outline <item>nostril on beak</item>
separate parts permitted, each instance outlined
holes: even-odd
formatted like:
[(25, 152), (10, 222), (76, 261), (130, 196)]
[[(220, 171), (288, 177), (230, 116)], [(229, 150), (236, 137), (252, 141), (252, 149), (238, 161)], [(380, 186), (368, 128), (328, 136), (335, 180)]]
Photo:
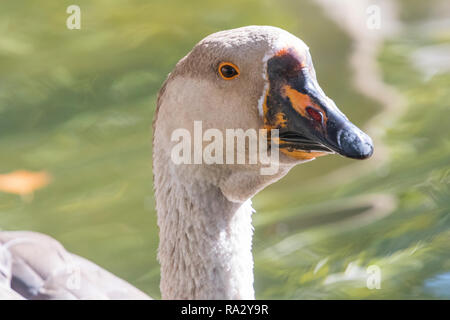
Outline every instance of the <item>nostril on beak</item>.
[(352, 127), (346, 128), (340, 130), (337, 137), (337, 141), (342, 155), (350, 158), (359, 159), (365, 159), (370, 157), (373, 153), (373, 144), (371, 138), (356, 127)]
[(310, 106), (309, 105), (306, 109), (306, 110), (310, 117), (316, 121), (316, 122), (321, 124), (322, 126), (323, 124), (323, 116), (321, 112), (317, 110)]

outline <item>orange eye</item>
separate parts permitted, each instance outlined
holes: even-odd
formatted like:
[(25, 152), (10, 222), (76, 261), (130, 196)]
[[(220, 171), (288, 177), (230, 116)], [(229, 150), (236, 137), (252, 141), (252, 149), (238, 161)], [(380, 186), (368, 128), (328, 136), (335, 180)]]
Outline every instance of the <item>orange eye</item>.
[(219, 64), (218, 71), (222, 78), (226, 80), (230, 80), (235, 78), (240, 75), (239, 69), (237, 66), (230, 62), (223, 62)]

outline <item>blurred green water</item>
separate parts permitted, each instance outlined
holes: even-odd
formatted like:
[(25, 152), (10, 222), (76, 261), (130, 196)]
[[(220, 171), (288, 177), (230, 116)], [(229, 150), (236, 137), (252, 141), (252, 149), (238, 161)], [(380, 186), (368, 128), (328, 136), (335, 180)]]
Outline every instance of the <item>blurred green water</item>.
[[(207, 1), (117, 1), (76, 1), (82, 11), (82, 28), (78, 31), (67, 31), (65, 10), (73, 1), (3, 2), (0, 6), (0, 174), (20, 169), (49, 171), (53, 178), (52, 184), (36, 193), (33, 200), (28, 202), (15, 195), (0, 193), (0, 227), (4, 229), (27, 229), (47, 233), (59, 240), (70, 250), (95, 262), (134, 284), (154, 297), (159, 297), (159, 268), (156, 260), (157, 234), (151, 171), (151, 124), (157, 92), (165, 77), (179, 59), (187, 53), (198, 40), (215, 31), (252, 24), (266, 24), (282, 27), (301, 37), (310, 46), (319, 80), (324, 90), (355, 123), (362, 126), (381, 108), (353, 88), (351, 80), (352, 72), (347, 62), (352, 45), (348, 37), (338, 28), (310, 1), (232, 1), (211, 3)], [(448, 138), (449, 74), (441, 74), (424, 83), (422, 75), (410, 64), (409, 54), (424, 45), (449, 41), (445, 36), (435, 39), (407, 32), (385, 44), (379, 59), (385, 79), (407, 97), (407, 113), (387, 128), (384, 138), (392, 155), (391, 160), (379, 167), (373, 160), (364, 163), (371, 169), (341, 179), (320, 179), (340, 167), (352, 165), (352, 161), (333, 155), (295, 168), (286, 178), (259, 194), (254, 200), (256, 282), (257, 298), (425, 298), (437, 296), (432, 286), (426, 284), (430, 278), (438, 288), (450, 285), (434, 277), (450, 271), (449, 246), (449, 201), (448, 193), (450, 149)], [(382, 290), (370, 290), (365, 287), (366, 267), (375, 264), (382, 268)], [(348, 277), (341, 275), (346, 269), (354, 276)], [(440, 290), (439, 298), (450, 292)]]

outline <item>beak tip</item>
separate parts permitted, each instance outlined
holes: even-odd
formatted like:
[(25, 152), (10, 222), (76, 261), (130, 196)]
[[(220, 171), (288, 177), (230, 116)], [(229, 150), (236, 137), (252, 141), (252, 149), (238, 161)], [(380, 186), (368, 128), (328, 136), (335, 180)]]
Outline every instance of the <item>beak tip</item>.
[(371, 157), (373, 153), (373, 144), (368, 142), (365, 142), (362, 148), (362, 151), (354, 158), (357, 159), (362, 160), (367, 159)]
[(355, 127), (348, 130), (342, 130), (338, 137), (338, 143), (340, 147), (340, 154), (344, 156), (349, 158), (362, 160), (371, 157), (373, 153), (374, 149), (372, 139), (367, 135)]

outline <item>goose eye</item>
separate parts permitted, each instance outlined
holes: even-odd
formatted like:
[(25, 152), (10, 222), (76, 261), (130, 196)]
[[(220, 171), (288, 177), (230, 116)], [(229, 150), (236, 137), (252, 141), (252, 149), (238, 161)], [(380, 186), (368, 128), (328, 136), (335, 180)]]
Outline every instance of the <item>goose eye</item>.
[(223, 79), (228, 80), (234, 79), (235, 78), (240, 74), (237, 66), (229, 62), (224, 62), (220, 64), (218, 68), (219, 73)]

